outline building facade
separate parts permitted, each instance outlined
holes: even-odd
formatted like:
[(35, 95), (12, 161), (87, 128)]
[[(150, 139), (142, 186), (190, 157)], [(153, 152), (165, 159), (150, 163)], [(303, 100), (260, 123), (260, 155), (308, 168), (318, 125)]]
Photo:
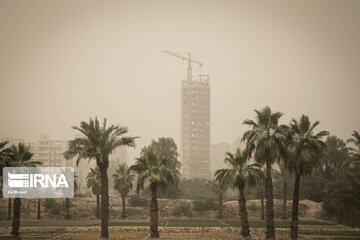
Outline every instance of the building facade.
[(210, 90), (209, 75), (200, 75), (198, 80), (183, 80), (181, 84), (181, 132), (180, 136), (182, 168), (182, 173), (185, 178), (195, 178), (195, 177), (208, 179), (211, 177), (210, 170)]

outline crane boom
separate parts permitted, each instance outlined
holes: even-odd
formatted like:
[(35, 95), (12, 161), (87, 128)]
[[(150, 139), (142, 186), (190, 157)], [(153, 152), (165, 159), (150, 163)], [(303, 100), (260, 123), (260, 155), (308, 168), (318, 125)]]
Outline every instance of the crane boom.
[(201, 67), (204, 65), (201, 62), (194, 60), (191, 58), (191, 53), (189, 52), (187, 52), (187, 56), (182, 55), (178, 53), (167, 50), (163, 50), (163, 52), (168, 54), (179, 58), (183, 60), (188, 62), (187, 74), (187, 78), (190, 82), (192, 79), (192, 68), (191, 63), (196, 63)]

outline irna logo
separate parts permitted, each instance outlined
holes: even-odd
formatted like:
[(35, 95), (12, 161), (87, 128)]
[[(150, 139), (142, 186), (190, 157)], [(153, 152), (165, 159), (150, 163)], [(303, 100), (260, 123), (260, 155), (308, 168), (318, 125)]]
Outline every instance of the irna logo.
[(3, 195), (7, 198), (72, 198), (74, 195), (74, 169), (70, 167), (5, 167), (3, 170)]
[(51, 187), (55, 188), (62, 187), (69, 187), (69, 185), (64, 174), (60, 174), (59, 176), (56, 174), (52, 174), (52, 176), (49, 174), (13, 174), (9, 172), (8, 175), (8, 184), (10, 188), (16, 188), (39, 187), (46, 188)]

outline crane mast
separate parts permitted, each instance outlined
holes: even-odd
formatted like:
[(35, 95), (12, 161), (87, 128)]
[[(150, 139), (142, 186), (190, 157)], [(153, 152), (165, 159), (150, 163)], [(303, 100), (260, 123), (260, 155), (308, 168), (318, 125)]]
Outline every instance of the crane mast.
[(201, 68), (203, 65), (202, 63), (191, 58), (191, 53), (189, 52), (185, 53), (188, 55), (186, 56), (182, 55), (178, 53), (167, 50), (163, 50), (163, 52), (173, 56), (181, 59), (188, 62), (187, 71), (187, 79), (188, 81), (192, 81), (192, 63), (198, 64)]

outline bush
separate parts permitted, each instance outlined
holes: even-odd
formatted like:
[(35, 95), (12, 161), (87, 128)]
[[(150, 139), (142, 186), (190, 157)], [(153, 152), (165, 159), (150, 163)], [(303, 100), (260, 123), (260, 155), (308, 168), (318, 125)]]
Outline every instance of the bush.
[(149, 206), (149, 202), (148, 199), (138, 196), (140, 195), (134, 194), (129, 197), (128, 201), (131, 206), (141, 207), (145, 207)]
[(176, 205), (172, 211), (172, 215), (177, 216), (179, 216), (184, 215), (188, 217), (192, 216), (192, 211), (190, 203), (182, 201), (180, 203)]
[(59, 204), (56, 200), (51, 198), (47, 198), (44, 203), (45, 209), (45, 211), (50, 213), (53, 214), (60, 214), (61, 212), (65, 207), (61, 204)]
[(218, 209), (218, 205), (216, 201), (214, 199), (210, 198), (202, 198), (198, 199), (192, 200), (193, 208), (195, 211), (201, 211), (199, 212), (210, 210), (216, 210)]

